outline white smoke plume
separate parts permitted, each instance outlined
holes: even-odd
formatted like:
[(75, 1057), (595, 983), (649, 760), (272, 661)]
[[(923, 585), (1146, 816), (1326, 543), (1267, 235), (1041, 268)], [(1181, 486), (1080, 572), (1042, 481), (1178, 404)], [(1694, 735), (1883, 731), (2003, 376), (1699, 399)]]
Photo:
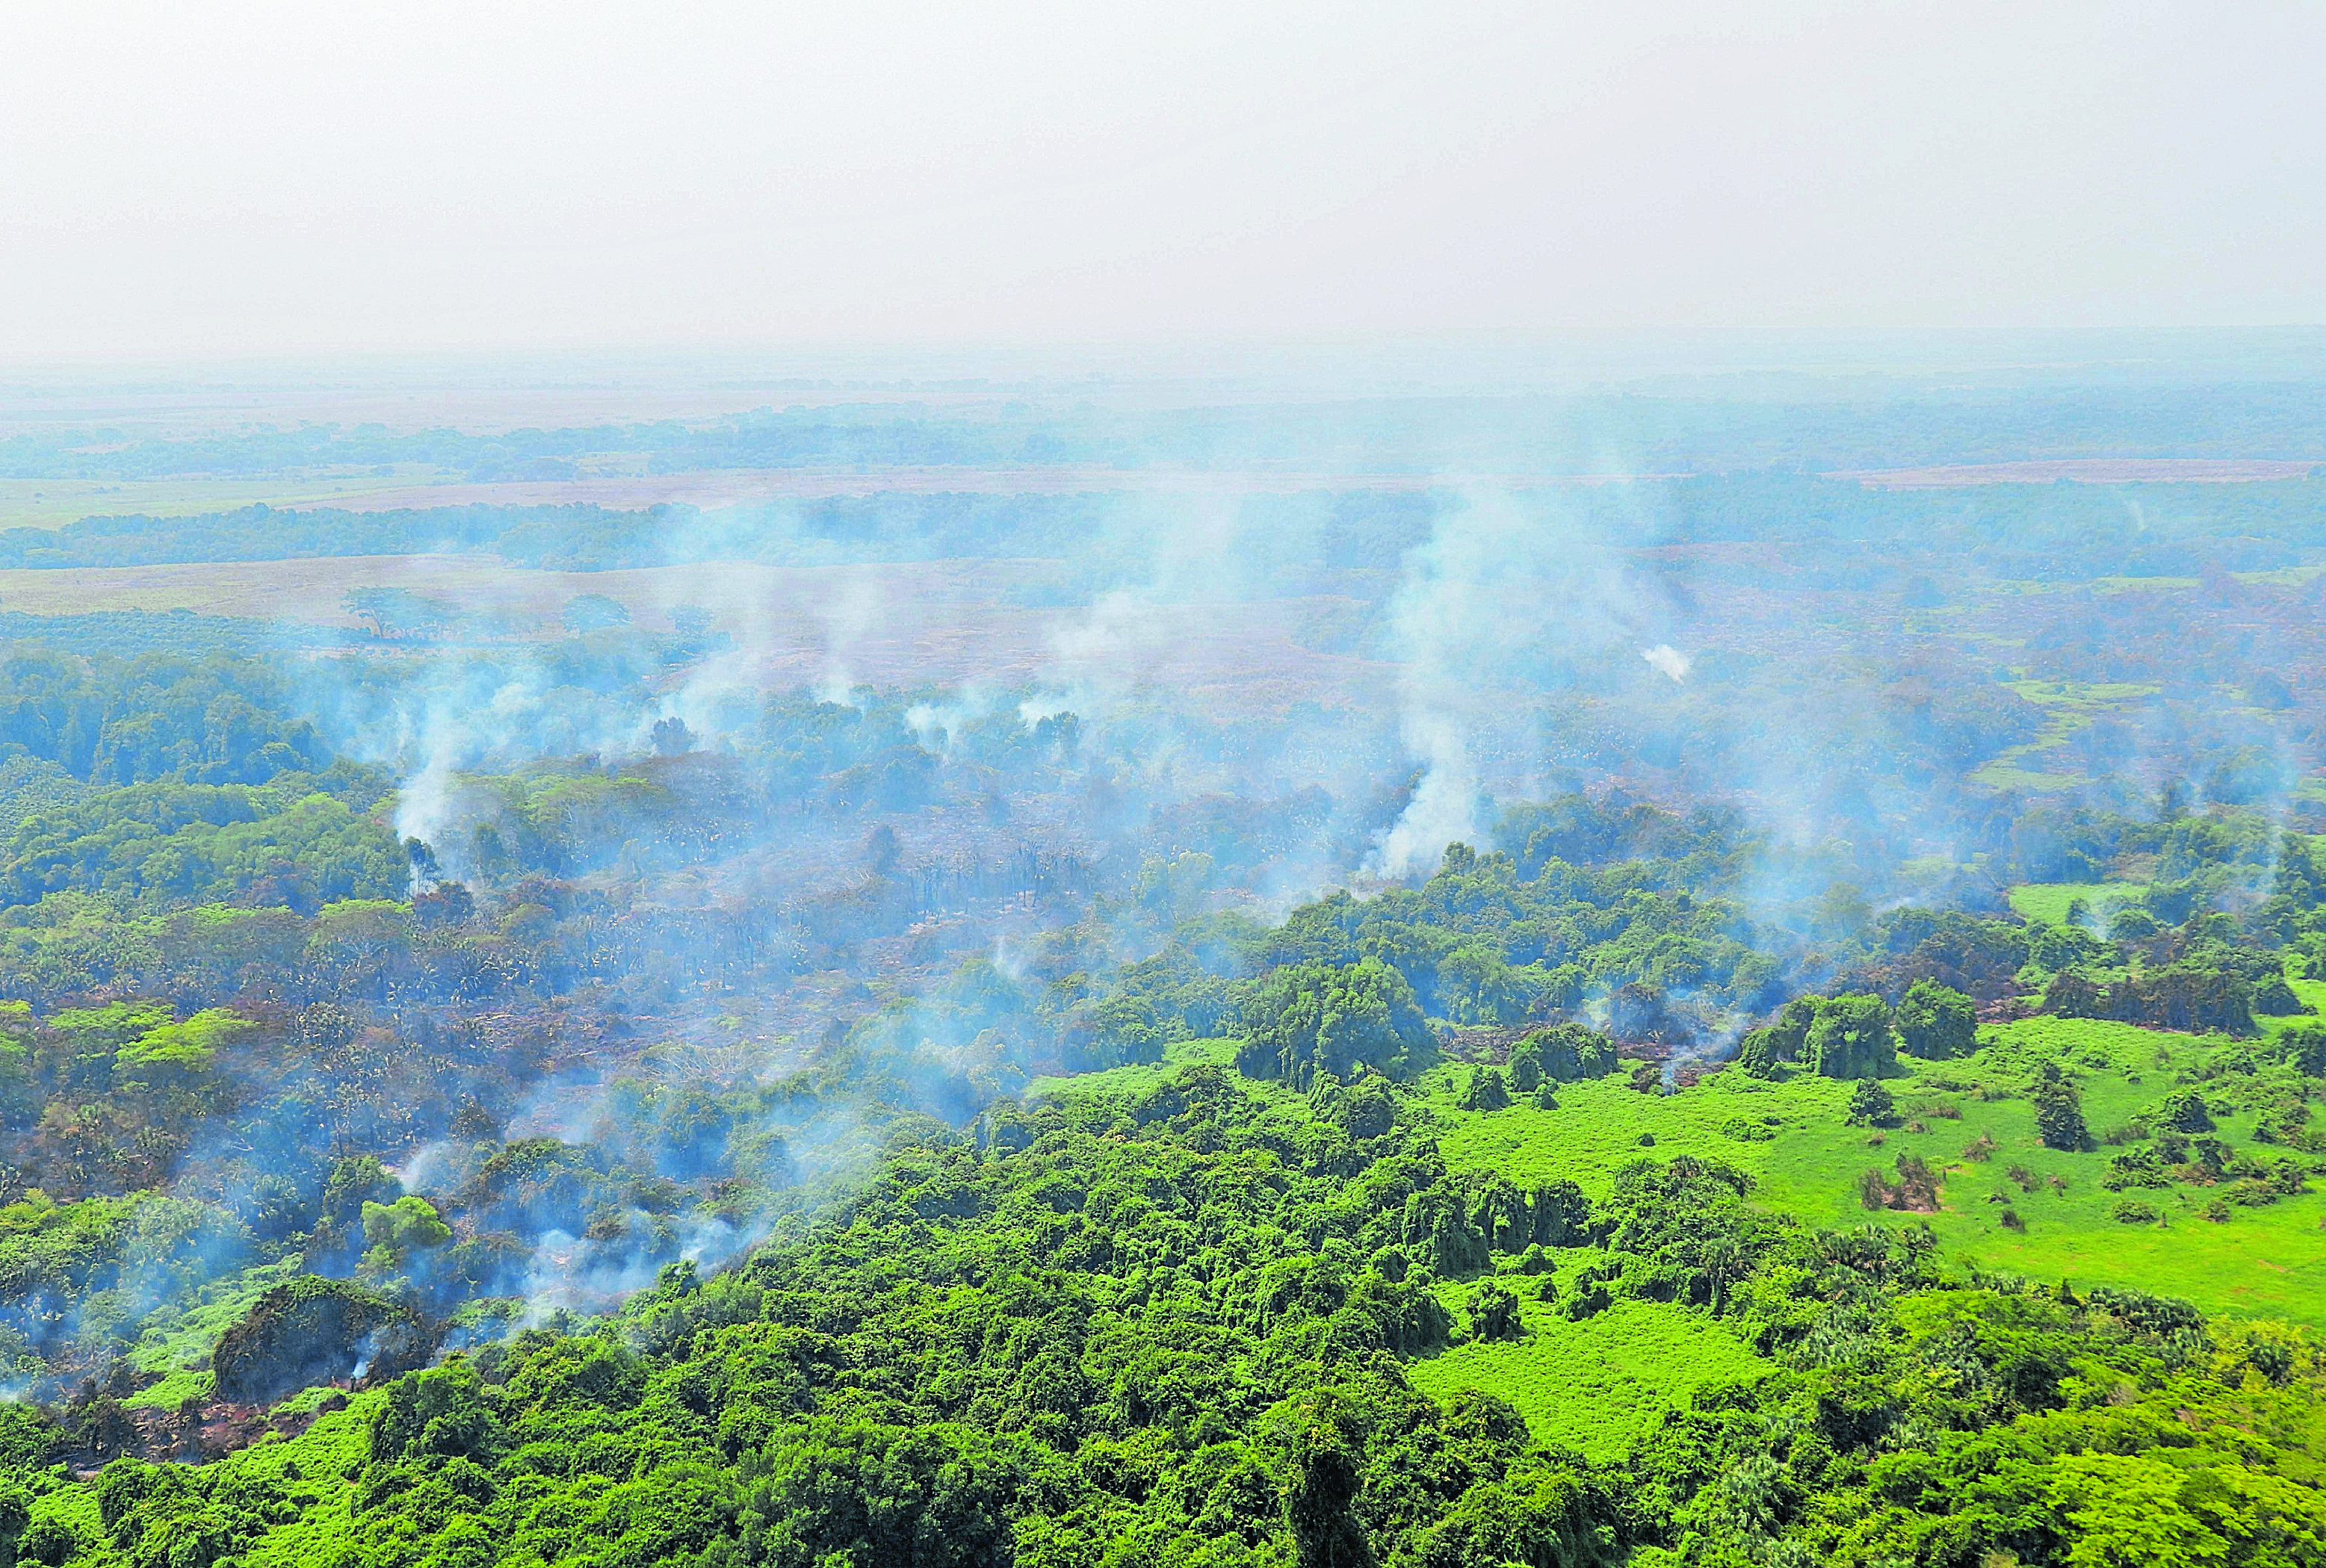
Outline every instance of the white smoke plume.
[[(1549, 762), (1525, 733), (1534, 700), (1550, 681), (1569, 679), (1577, 667), (1604, 658), (1652, 618), (1648, 595), (1605, 538), (1554, 505), (1522, 507), (1506, 493), (1473, 493), (1439, 520), (1430, 540), (1408, 556), (1401, 585), (1391, 602), (1391, 644), (1404, 663), (1399, 680), (1399, 728), (1408, 753), (1423, 771), (1405, 812), (1380, 836), (1362, 871), (1377, 878), (1400, 878), (1429, 870), (1449, 842), (1476, 840), (1484, 824), (1485, 784), (1481, 743), (1492, 743), (1500, 774), (1532, 775)], [(1649, 662), (1673, 674), (1652, 653)]]
[(1642, 651), (1641, 656), (1649, 664), (1676, 682), (1684, 682), (1689, 673), (1691, 662), (1688, 656), (1667, 644), (1660, 644)]

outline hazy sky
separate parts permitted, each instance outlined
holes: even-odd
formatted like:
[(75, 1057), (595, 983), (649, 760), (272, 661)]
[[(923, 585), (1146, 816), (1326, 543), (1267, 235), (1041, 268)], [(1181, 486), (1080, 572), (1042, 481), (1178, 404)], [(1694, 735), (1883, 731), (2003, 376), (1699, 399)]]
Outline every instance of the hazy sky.
[(1563, 337), (1661, 330), (2321, 322), (2326, 310), (2326, 5), (2306, 3), (1503, 5), (1448, 3), (825, 4), (153, 4), (15, 0), (0, 15), (0, 357), (14, 360), (450, 348), (1242, 340), (1499, 331)]

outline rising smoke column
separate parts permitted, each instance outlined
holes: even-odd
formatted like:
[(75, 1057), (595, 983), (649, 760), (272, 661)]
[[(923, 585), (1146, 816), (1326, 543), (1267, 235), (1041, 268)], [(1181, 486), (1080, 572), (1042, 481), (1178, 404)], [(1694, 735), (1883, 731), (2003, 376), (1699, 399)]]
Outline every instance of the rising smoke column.
[[(1390, 602), (1390, 642), (1402, 666), (1398, 682), (1400, 736), (1422, 775), (1405, 812), (1379, 838), (1362, 871), (1374, 877), (1401, 878), (1433, 868), (1447, 843), (1478, 839), (1484, 794), (1478, 745), (1486, 735), (1507, 730), (1530, 710), (1550, 669), (1616, 656), (1637, 658), (1642, 630), (1661, 620), (1654, 590), (1633, 575), (1601, 525), (1555, 496), (1523, 507), (1507, 493), (1471, 491), (1439, 516), (1430, 539), (1407, 555), (1401, 582)], [(1645, 657), (1676, 680), (1687, 668), (1684, 657), (1660, 642)]]

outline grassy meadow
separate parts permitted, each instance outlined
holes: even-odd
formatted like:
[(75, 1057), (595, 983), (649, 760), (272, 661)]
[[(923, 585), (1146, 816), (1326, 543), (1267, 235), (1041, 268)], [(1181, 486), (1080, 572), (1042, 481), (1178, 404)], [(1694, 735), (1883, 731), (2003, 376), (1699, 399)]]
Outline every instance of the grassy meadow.
[(2067, 883), (2023, 884), (2011, 889), (2008, 896), (2013, 910), (2024, 918), (2054, 925), (2065, 925), (2070, 904), (2080, 897), (2096, 914), (2107, 900), (2135, 898), (2146, 893), (2147, 884), (2123, 882), (2081, 884)]
[[(1750, 1379), (1769, 1368), (1726, 1323), (1671, 1304), (1627, 1299), (1580, 1322), (1567, 1319), (1555, 1305), (1521, 1298), (1521, 1319), (1527, 1331), (1523, 1339), (1460, 1344), (1410, 1364), (1409, 1375), (1415, 1387), (1443, 1401), (1470, 1387), (1494, 1393), (1516, 1408), (1539, 1440), (1577, 1447), (1594, 1460), (1614, 1461), (1651, 1431), (1665, 1409), (1682, 1405), (1700, 1387)], [(1448, 1281), (1440, 1294), (1457, 1312), (1465, 1286)]]
[[(1768, 1083), (1726, 1071), (1669, 1097), (1634, 1092), (1620, 1076), (1559, 1087), (1557, 1110), (1518, 1106), (1489, 1114), (1461, 1110), (1456, 1101), (1469, 1068), (1437, 1069), (1431, 1107), (1449, 1124), (1439, 1143), (1449, 1168), (1497, 1170), (1518, 1183), (1565, 1177), (1602, 1196), (1624, 1159), (1688, 1154), (1726, 1161), (1754, 1176), (1756, 1202), (1820, 1227), (1931, 1225), (1949, 1257), (1986, 1269), (2084, 1285), (2120, 1285), (2188, 1300), (2206, 1312), (2281, 1318), (2326, 1328), (2326, 1192), (2314, 1192), (2260, 1208), (2233, 1208), (2226, 1222), (2197, 1217), (2210, 1194), (2183, 1185), (2119, 1195), (2099, 1185), (2111, 1147), (2070, 1154), (2042, 1146), (2024, 1090), (2034, 1061), (2057, 1053), (2072, 1061), (2082, 1079), (2083, 1112), (2096, 1139), (2178, 1088), (2177, 1076), (2227, 1042), (2099, 1021), (2038, 1017), (1981, 1030), (1981, 1050), (1968, 1059), (1908, 1065), (1916, 1071), (1889, 1081), (1901, 1125), (1877, 1130), (1846, 1123), (1849, 1083), (1802, 1075)], [(1892, 1174), (1900, 1155), (1919, 1155), (1943, 1174), (1939, 1213), (1865, 1211), (1858, 1199), (1857, 1178), (1868, 1168)], [(2224, 1141), (2251, 1153), (2256, 1114), (2217, 1115)], [(2113, 1218), (2117, 1202), (2129, 1195), (2161, 1211), (2161, 1224), (2125, 1224)], [(2306, 999), (2318, 1000), (2326, 985), (2300, 982)], [(1985, 1137), (1996, 1146), (1981, 1159), (1967, 1154)], [(2023, 1231), (2004, 1225), (2006, 1211), (2025, 1224)]]

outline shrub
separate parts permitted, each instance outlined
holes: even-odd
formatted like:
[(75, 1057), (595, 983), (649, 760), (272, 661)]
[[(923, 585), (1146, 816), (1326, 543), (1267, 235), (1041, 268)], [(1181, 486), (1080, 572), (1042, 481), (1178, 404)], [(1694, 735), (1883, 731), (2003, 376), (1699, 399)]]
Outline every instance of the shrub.
[(212, 1358), (219, 1397), (237, 1403), (265, 1405), (308, 1387), (341, 1378), (389, 1376), (426, 1363), (434, 1345), (417, 1315), (408, 1308), (358, 1286), (311, 1275), (269, 1290), (241, 1321), (222, 1334)]
[(2091, 1143), (2080, 1109), (2079, 1097), (2053, 1064), (2046, 1063), (2033, 1093), (2039, 1139), (2049, 1148), (2079, 1152)]
[(2246, 1178), (2230, 1184), (2222, 1194), (2232, 1204), (2253, 1207), (2265, 1206), (2276, 1202), (2281, 1195), (2276, 1187), (2266, 1178)]
[(2266, 979), (2254, 988), (2253, 1012), (2263, 1016), (2285, 1016), (2304, 1014), (2311, 1010), (2294, 994), (2282, 975), (2273, 975)]
[(2115, 1204), (2110, 1211), (2115, 1221), (2125, 1224), (2153, 1224), (2158, 1218), (2157, 1212), (2151, 1205), (2136, 1200), (2124, 1199)]
[(1737, 1068), (1749, 1076), (1764, 1080), (1776, 1078), (1779, 1071), (1780, 1059), (1778, 1040), (1775, 1032), (1767, 1027), (1748, 1032), (1743, 1038), (1735, 1059)]
[(1522, 1333), (1517, 1296), (1504, 1285), (1491, 1279), (1480, 1283), (1472, 1292), (1465, 1304), (1474, 1340), (1484, 1341), (1516, 1339)]
[(81, 1543), (70, 1525), (60, 1519), (48, 1518), (33, 1522), (16, 1541), (16, 1554), (19, 1559), (41, 1564), (47, 1568), (60, 1568), (78, 1554)]
[(1848, 1104), (1847, 1119), (1850, 1125), (1869, 1126), (1888, 1125), (1893, 1121), (1894, 1100), (1887, 1088), (1878, 1081), (1869, 1079), (1861, 1081), (1853, 1087)]
[(1939, 1211), (1940, 1177), (1920, 1155), (1901, 1155), (1894, 1163), (1898, 1179), (1893, 1183), (1875, 1168), (1862, 1173), (1858, 1184), (1861, 1204), (1870, 1210), (1885, 1210), (1928, 1213)]
[(2093, 1018), (2104, 1016), (2104, 999), (2101, 990), (2089, 979), (2070, 970), (2062, 970), (2052, 977), (2046, 986), (2041, 1005), (2042, 1011), (2062, 1018)]
[(1465, 1109), (1491, 1112), (1506, 1108), (1511, 1102), (1507, 1083), (1502, 1072), (1493, 1067), (1481, 1067), (1472, 1072), (1461, 1104)]
[(2182, 1090), (2168, 1096), (2154, 1118), (2154, 1125), (2176, 1131), (2193, 1134), (2214, 1131), (2215, 1125), (2205, 1101), (2196, 1090)]
[(2318, 1077), (2326, 1076), (2326, 1026), (2312, 1025), (2287, 1030), (2278, 1037), (2278, 1046), (2284, 1053), (2284, 1059), (2299, 1072), (2308, 1076)]

